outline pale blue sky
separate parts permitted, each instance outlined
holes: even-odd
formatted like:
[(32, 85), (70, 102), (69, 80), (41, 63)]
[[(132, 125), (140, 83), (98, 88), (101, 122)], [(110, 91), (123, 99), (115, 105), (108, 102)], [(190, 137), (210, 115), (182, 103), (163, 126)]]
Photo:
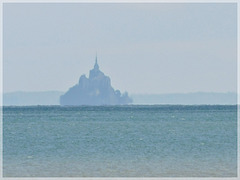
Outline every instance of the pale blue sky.
[(86, 4), (80, 3), (76, 4), (58, 3), (33, 4), (21, 3), (17, 4), (5, 3), (3, 7), (3, 68), (4, 92), (20, 91), (39, 91), (56, 90), (65, 91), (77, 83), (80, 76), (85, 73), (88, 77), (89, 70), (93, 68), (96, 52), (98, 53), (98, 60), (100, 68), (106, 75), (110, 76), (113, 87), (122, 91), (127, 91), (131, 93), (173, 93), (178, 92), (182, 93), (203, 91), (204, 92), (237, 92), (237, 5), (225, 3), (197, 3), (191, 4), (181, 3), (177, 4), (171, 3), (167, 4), (161, 3), (132, 3), (120, 4), (94, 3)]

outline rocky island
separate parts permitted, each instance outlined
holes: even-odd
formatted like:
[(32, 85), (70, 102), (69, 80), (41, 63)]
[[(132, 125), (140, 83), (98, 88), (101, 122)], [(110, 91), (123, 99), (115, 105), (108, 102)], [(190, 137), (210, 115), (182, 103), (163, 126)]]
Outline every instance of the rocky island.
[(111, 87), (111, 82), (110, 78), (100, 71), (99, 66), (97, 62), (97, 56), (96, 58), (94, 67), (89, 73), (89, 78), (88, 78), (84, 75), (81, 76), (79, 80), (78, 84), (77, 84), (69, 89), (64, 95), (60, 96), (60, 104), (63, 105), (71, 105), (75, 106), (80, 105), (119, 105), (128, 104), (132, 102), (132, 99), (129, 97), (127, 92), (123, 93), (123, 94), (118, 90), (114, 90), (112, 86)]

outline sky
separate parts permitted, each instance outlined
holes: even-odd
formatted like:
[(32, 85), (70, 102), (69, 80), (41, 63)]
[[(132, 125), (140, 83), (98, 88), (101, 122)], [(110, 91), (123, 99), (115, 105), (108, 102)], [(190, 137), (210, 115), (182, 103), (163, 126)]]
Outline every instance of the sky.
[(3, 92), (26, 91), (47, 91), (51, 90), (66, 91), (71, 87), (78, 83), (79, 77), (83, 74), (89, 75), (89, 70), (93, 68), (97, 54), (100, 70), (110, 77), (113, 88), (118, 89), (122, 92), (126, 91), (131, 94), (151, 94), (174, 93), (205, 92), (237, 92), (237, 4), (230, 3), (108, 3), (4, 3), (3, 8)]

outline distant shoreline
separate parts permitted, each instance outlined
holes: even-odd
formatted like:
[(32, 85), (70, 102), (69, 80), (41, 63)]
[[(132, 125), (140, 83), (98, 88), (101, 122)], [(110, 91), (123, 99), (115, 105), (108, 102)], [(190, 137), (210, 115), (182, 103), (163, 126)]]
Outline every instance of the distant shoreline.
[[(129, 94), (133, 101), (134, 102), (128, 105), (237, 105), (237, 93), (230, 92), (226, 93), (201, 92), (192, 93), (182, 93), (160, 94)], [(60, 105), (59, 98), (65, 92), (59, 91), (52, 91), (32, 92), (16, 91), (18, 92), (3, 93), (3, 106), (35, 106), (42, 105), (51, 106), (56, 105), (56, 106)]]

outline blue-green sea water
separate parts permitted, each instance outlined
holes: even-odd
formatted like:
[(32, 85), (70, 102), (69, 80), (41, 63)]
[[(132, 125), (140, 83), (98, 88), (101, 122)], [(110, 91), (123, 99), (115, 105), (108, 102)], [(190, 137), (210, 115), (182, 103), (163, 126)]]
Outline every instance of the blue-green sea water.
[(237, 106), (169, 106), (165, 105), (155, 106), (133, 106), (104, 106), (90, 107), (86, 106), (74, 107), (48, 106), (10, 107), (3, 107), (3, 177), (9, 177), (237, 177)]

